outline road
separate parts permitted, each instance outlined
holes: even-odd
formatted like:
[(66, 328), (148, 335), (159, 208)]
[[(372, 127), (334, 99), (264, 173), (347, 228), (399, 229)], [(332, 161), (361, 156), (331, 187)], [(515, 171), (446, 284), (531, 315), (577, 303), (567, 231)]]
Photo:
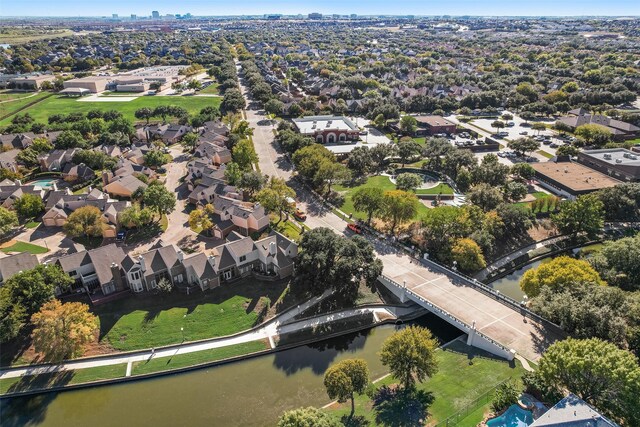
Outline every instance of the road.
[[(521, 355), (531, 360), (538, 360), (543, 352), (557, 337), (542, 325), (524, 318), (519, 312), (441, 272), (427, 269), (386, 241), (367, 236), (373, 245), (377, 256), (382, 260), (384, 267), (383, 274), (399, 283), (405, 283), (414, 291), (468, 324), (476, 323), (478, 329), (496, 341), (510, 348), (514, 348)], [(284, 178), (292, 188), (296, 191), (298, 206), (306, 211), (307, 215), (306, 225), (311, 228), (327, 227), (342, 235), (352, 235), (346, 228), (347, 222), (334, 214), (332, 210), (319, 202), (317, 197), (292, 177), (292, 168), (286, 157), (277, 147), (271, 125), (263, 120), (264, 114), (255, 103), (251, 102), (247, 89), (241, 80), (241, 89), (247, 100), (246, 118), (254, 129), (254, 145), (259, 157), (260, 168), (263, 173)]]

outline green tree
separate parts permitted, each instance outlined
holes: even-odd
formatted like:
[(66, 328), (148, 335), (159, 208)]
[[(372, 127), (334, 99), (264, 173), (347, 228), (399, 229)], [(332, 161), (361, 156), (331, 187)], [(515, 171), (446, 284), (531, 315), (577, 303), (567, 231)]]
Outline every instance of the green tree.
[(292, 155), (292, 160), (299, 174), (303, 177), (309, 180), (313, 180), (322, 163), (328, 160), (335, 163), (335, 157), (324, 145), (314, 144), (300, 148)]
[(255, 198), (268, 212), (277, 212), (279, 215), (279, 223), (283, 218), (283, 214), (287, 211), (291, 209), (291, 207), (288, 201), (289, 198), (294, 198), (296, 194), (294, 190), (290, 188), (282, 178), (271, 177), (269, 181), (265, 187), (257, 193)]
[(574, 201), (566, 201), (560, 204), (558, 213), (552, 215), (551, 219), (554, 224), (562, 234), (566, 234), (577, 235), (581, 233), (585, 233), (591, 237), (595, 236), (603, 229), (604, 223), (604, 206), (601, 200), (594, 194), (580, 196)]
[(474, 240), (467, 238), (463, 238), (456, 241), (452, 248), (452, 254), (454, 261), (456, 261), (461, 270), (471, 272), (479, 270), (487, 266), (482, 252), (482, 251), (478, 245)]
[(75, 130), (66, 130), (59, 134), (55, 141), (55, 148), (59, 149), (80, 148), (86, 148), (88, 145), (83, 137), (81, 133)]
[(153, 219), (153, 213), (149, 209), (145, 208), (140, 208), (139, 203), (134, 203), (132, 206), (128, 207), (121, 211), (118, 215), (118, 222), (124, 226), (128, 228), (139, 228), (150, 223)]
[(144, 160), (144, 164), (148, 167), (153, 168), (157, 168), (163, 166), (167, 161), (167, 157), (162, 151), (158, 150), (149, 150), (143, 156)]
[(224, 96), (222, 102), (220, 106), (221, 110), (225, 112), (236, 112), (245, 108), (246, 104), (244, 97), (238, 89), (232, 88), (225, 91)]
[(380, 218), (391, 223), (390, 232), (394, 233), (396, 226), (410, 220), (416, 216), (418, 211), (419, 201), (415, 194), (399, 190), (394, 190), (390, 191), (386, 191), (383, 196), (382, 206), (378, 214)]
[(378, 114), (373, 121), (374, 126), (378, 128), (383, 129), (386, 125), (386, 119), (384, 115), (382, 114)]
[(224, 176), (227, 183), (234, 186), (239, 184), (242, 178), (243, 172), (237, 163), (231, 162), (226, 165), (224, 172)]
[(55, 265), (40, 265), (33, 269), (22, 271), (9, 278), (4, 284), (2, 289), (8, 289), (10, 305), (18, 305), (24, 308), (26, 315), (30, 315), (38, 311), (43, 304), (53, 298), (55, 289), (58, 288), (63, 291), (69, 288), (75, 281), (69, 276), (59, 267)]
[(232, 152), (233, 161), (239, 166), (241, 170), (246, 171), (251, 170), (253, 164), (258, 162), (258, 157), (252, 144), (250, 140), (242, 140), (233, 147)]
[(519, 201), (525, 197), (528, 193), (528, 189), (526, 185), (520, 182), (513, 181), (509, 181), (503, 186), (502, 190), (504, 198), (506, 201), (514, 203)]
[(183, 147), (190, 152), (194, 150), (198, 144), (198, 134), (193, 132), (189, 132), (182, 137), (180, 141)]
[(317, 187), (326, 186), (327, 195), (331, 193), (331, 186), (336, 183), (348, 180), (350, 177), (350, 171), (343, 165), (334, 161), (325, 160), (321, 162), (317, 171), (314, 177)]
[(539, 361), (538, 368), (534, 374), (538, 384), (542, 385), (546, 391), (558, 395), (564, 395), (569, 390), (613, 419), (626, 425), (636, 425), (640, 420), (640, 413), (638, 413), (638, 396), (640, 396), (640, 369), (637, 358), (631, 352), (617, 348), (614, 344), (597, 339), (580, 340), (570, 338), (551, 345)]
[(59, 300), (53, 299), (42, 306), (39, 312), (32, 314), (31, 321), (34, 326), (32, 334), (33, 342), (35, 350), (43, 354), (45, 360), (49, 362), (58, 362), (66, 359), (78, 357), (83, 354), (85, 345), (95, 340), (98, 323), (97, 317), (90, 313), (88, 305), (78, 302), (71, 302), (62, 304)]
[(397, 145), (397, 152), (400, 159), (403, 167), (408, 161), (421, 153), (421, 147), (418, 143), (411, 139), (404, 141), (400, 141)]
[(535, 175), (535, 170), (530, 164), (526, 163), (517, 163), (512, 166), (510, 172), (515, 178), (522, 180), (528, 180), (532, 179)]
[(352, 197), (354, 208), (358, 211), (367, 213), (367, 224), (370, 224), (372, 217), (383, 207), (384, 191), (378, 187), (362, 187), (355, 191)]
[(498, 385), (495, 391), (491, 404), (491, 408), (494, 412), (498, 413), (502, 411), (512, 405), (517, 403), (519, 397), (521, 393), (513, 381), (509, 380)]
[(579, 260), (566, 256), (561, 256), (554, 259), (547, 263), (541, 264), (539, 267), (526, 271), (520, 282), (520, 286), (524, 293), (530, 297), (536, 297), (541, 291), (542, 287), (548, 287), (558, 291), (569, 287), (582, 286), (589, 284), (605, 285), (598, 273), (587, 261)]
[(583, 124), (585, 125), (578, 126), (575, 130), (574, 134), (588, 145), (604, 146), (607, 143), (611, 141), (612, 136), (611, 131), (607, 128), (601, 125), (595, 124)]
[(264, 108), (267, 113), (277, 116), (282, 114), (284, 108), (284, 104), (280, 101), (276, 99), (270, 99), (264, 104)]
[(614, 285), (626, 290), (632, 291), (640, 289), (640, 233), (634, 237), (630, 237), (624, 238), (614, 241), (605, 242), (602, 250), (589, 260), (594, 267), (598, 270), (600, 274), (610, 285)]
[(491, 123), (491, 127), (494, 128), (498, 129), (502, 129), (505, 127), (505, 123), (499, 120), (496, 120)]
[[(537, 135), (539, 135), (541, 131), (545, 131), (546, 129), (546, 127), (544, 123), (540, 122), (534, 122), (531, 127), (533, 130), (537, 132)], [(526, 138), (529, 139), (531, 138)]]
[(330, 415), (322, 410), (311, 407), (286, 411), (279, 419), (277, 426), (280, 427), (341, 427), (342, 423), (335, 419)]
[(414, 117), (406, 115), (405, 114), (400, 120), (399, 126), (403, 133), (407, 135), (412, 135), (416, 132), (417, 126), (417, 121)]
[(350, 152), (347, 161), (347, 167), (352, 171), (358, 176), (362, 176), (366, 174), (373, 169), (374, 165), (374, 161), (371, 155), (371, 151), (368, 147), (364, 146), (357, 146)]
[(481, 183), (472, 187), (467, 194), (467, 196), (474, 205), (478, 206), (486, 212), (495, 209), (503, 200), (503, 195), (499, 188), (493, 187), (485, 183)]
[(540, 148), (540, 143), (532, 138), (518, 138), (518, 139), (508, 142), (507, 146), (516, 152), (524, 158), (526, 153), (530, 153)]
[(26, 317), (26, 309), (18, 302), (12, 300), (12, 296), (11, 289), (5, 286), (0, 287), (0, 343), (4, 343), (18, 336), (20, 331), (24, 324)]
[(561, 145), (556, 151), (556, 155), (559, 156), (570, 156), (574, 157), (577, 156), (580, 151), (578, 148), (572, 145)]
[(69, 215), (66, 222), (63, 227), (64, 231), (71, 237), (81, 237), (79, 236), (95, 237), (102, 236), (103, 230), (106, 224), (105, 220), (102, 216), (100, 209), (94, 206), (82, 206)]
[(162, 215), (171, 213), (175, 209), (176, 201), (175, 194), (162, 185), (150, 185), (144, 190), (143, 200), (144, 206), (153, 210), (159, 215), (158, 221), (160, 220)]
[(18, 218), (16, 212), (7, 209), (0, 206), (0, 235), (3, 236), (7, 234), (18, 226), (19, 222), (18, 223)]
[(14, 207), (18, 215), (23, 218), (34, 218), (43, 211), (45, 207), (42, 198), (32, 194), (26, 193), (14, 201)]
[(149, 124), (149, 120), (154, 116), (154, 111), (150, 108), (146, 107), (142, 107), (142, 108), (136, 110), (134, 114), (137, 119), (144, 120), (146, 121), (146, 124)]
[(195, 209), (190, 212), (188, 222), (191, 230), (196, 231), (203, 231), (209, 233), (214, 224), (211, 220), (209, 213), (204, 210), (206, 209)]
[(405, 389), (410, 389), (414, 387), (416, 380), (421, 383), (427, 378), (434, 375), (438, 370), (435, 352), (438, 347), (438, 342), (432, 335), (430, 330), (417, 326), (409, 326), (395, 333), (384, 341), (380, 356), (383, 365), (388, 366), (392, 375), (399, 380)]
[(345, 359), (329, 367), (324, 376), (324, 385), (327, 391), (329, 398), (338, 400), (338, 402), (343, 403), (349, 399), (351, 402), (351, 412), (350, 417), (352, 417), (355, 411), (355, 402), (354, 397), (355, 393), (362, 394), (369, 383), (369, 370), (366, 361), (362, 359)]
[(420, 175), (413, 173), (400, 173), (396, 178), (396, 189), (406, 191), (411, 191), (415, 192), (416, 189), (423, 183), (423, 179)]
[(247, 195), (251, 198), (259, 191), (263, 188), (267, 181), (266, 177), (257, 171), (250, 171), (242, 174), (242, 175), (237, 185), (245, 191)]

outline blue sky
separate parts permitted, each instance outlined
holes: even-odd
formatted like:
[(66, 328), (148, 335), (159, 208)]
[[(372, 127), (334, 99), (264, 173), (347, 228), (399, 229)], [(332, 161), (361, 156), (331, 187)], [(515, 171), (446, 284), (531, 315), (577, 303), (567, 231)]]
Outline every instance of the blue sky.
[(125, 17), (135, 13), (139, 16), (149, 16), (152, 10), (157, 10), (162, 14), (191, 13), (195, 15), (230, 15), (276, 13), (293, 14), (314, 12), (348, 14), (354, 13), (364, 15), (370, 14), (419, 15), (479, 15), (538, 16), (542, 15), (557, 16), (604, 15), (640, 15), (640, 0), (634, 0), (508, 0), (403, 0), (397, 1), (379, 0), (242, 0), (235, 2), (216, 0), (140, 0), (136, 1), (126, 0), (97, 1), (77, 0), (40, 0), (18, 1), (3, 0), (0, 9), (0, 16), (110, 16), (113, 12)]

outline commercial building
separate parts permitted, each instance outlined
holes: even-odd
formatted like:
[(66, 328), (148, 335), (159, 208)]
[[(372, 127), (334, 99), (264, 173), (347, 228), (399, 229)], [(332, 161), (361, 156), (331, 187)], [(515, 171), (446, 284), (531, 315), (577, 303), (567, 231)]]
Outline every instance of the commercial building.
[(577, 157), (578, 162), (622, 181), (631, 182), (640, 182), (640, 153), (636, 153), (622, 148), (587, 150), (579, 153)]
[(53, 75), (49, 74), (43, 75), (31, 75), (21, 76), (15, 77), (10, 79), (8, 83), (8, 87), (12, 87), (19, 90), (39, 90), (44, 82), (52, 82), (57, 78)]
[(309, 116), (293, 120), (294, 125), (300, 134), (311, 137), (318, 143), (323, 144), (331, 144), (339, 142), (356, 141), (359, 139), (360, 131), (358, 127), (348, 118), (340, 116)]
[(160, 15), (158, 11), (152, 11), (152, 18), (155, 19), (160, 19)]
[(573, 131), (579, 126), (587, 124), (596, 124), (606, 128), (611, 132), (613, 140), (620, 141), (636, 138), (640, 133), (640, 128), (632, 124), (618, 120), (602, 115), (589, 114), (585, 109), (576, 109), (569, 111), (570, 116), (560, 118), (558, 122), (567, 126)]
[(313, 20), (322, 20), (323, 18), (323, 14), (319, 13), (312, 13), (308, 14), (308, 19)]
[(105, 91), (111, 79), (110, 77), (104, 76), (87, 76), (89, 77), (77, 78), (68, 80), (63, 83), (65, 89), (83, 89), (87, 90), (92, 93), (97, 93)]
[(573, 199), (580, 195), (616, 186), (622, 182), (609, 176), (578, 163), (568, 161), (562, 162), (549, 161), (547, 162), (535, 163), (531, 164), (535, 171), (535, 176), (539, 184), (550, 191), (559, 196)]
[(440, 116), (432, 115), (427, 116), (416, 116), (417, 125), (416, 136), (432, 136), (438, 134), (454, 134), (456, 131), (456, 124)]

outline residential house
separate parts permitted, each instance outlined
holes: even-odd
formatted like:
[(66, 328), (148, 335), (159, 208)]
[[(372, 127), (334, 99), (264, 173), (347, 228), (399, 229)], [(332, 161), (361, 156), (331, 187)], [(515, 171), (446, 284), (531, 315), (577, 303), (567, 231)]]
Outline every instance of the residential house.
[(614, 427), (620, 427), (616, 423), (603, 416), (600, 412), (575, 395), (571, 394), (561, 400), (554, 406), (536, 419), (529, 427)]
[(585, 124), (596, 124), (604, 127), (610, 131), (614, 140), (618, 141), (622, 141), (635, 138), (640, 134), (640, 127), (634, 125), (629, 123), (618, 120), (603, 115), (589, 114), (585, 109), (576, 109), (569, 112), (570, 116), (560, 118), (558, 122), (562, 123), (567, 126), (573, 131), (578, 127)]
[(232, 161), (232, 155), (230, 150), (223, 146), (218, 145), (212, 142), (201, 142), (196, 148), (194, 155), (196, 157), (210, 159), (211, 163), (215, 165), (219, 165), (228, 163)]
[(57, 149), (50, 152), (42, 154), (39, 158), (40, 163), (40, 167), (43, 172), (52, 171), (62, 171), (66, 165), (66, 164), (72, 162), (73, 155), (80, 149), (76, 148), (70, 148), (72, 149), (61, 150)]
[[(15, 200), (21, 197), (25, 194), (32, 194), (41, 198), (45, 199), (49, 190), (33, 184), (22, 184), (20, 180), (13, 181), (8, 179), (6, 179), (0, 182), (0, 206), (7, 208), (10, 208), (13, 204)], [(52, 189), (56, 189), (54, 184)]]
[(67, 163), (64, 168), (62, 172), (62, 177), (65, 181), (70, 182), (78, 182), (91, 180), (95, 178), (96, 174), (94, 170), (87, 166), (83, 163), (76, 165), (71, 163)]
[(162, 247), (153, 249), (134, 258), (128, 254), (122, 263), (122, 267), (131, 290), (136, 293), (147, 291), (151, 291), (157, 288), (158, 282), (163, 279), (169, 280), (175, 286), (186, 284), (187, 279), (185, 267), (183, 263), (184, 259), (184, 253), (172, 245)]
[(130, 198), (137, 189), (140, 188), (146, 189), (148, 185), (141, 181), (133, 175), (127, 175), (118, 178), (111, 181), (107, 184), (103, 186), (104, 191), (105, 191), (110, 195), (116, 197), (123, 197)]
[(17, 273), (33, 269), (39, 265), (38, 260), (36, 256), (27, 252), (23, 252), (5, 257), (0, 259), (0, 284), (5, 282)]

